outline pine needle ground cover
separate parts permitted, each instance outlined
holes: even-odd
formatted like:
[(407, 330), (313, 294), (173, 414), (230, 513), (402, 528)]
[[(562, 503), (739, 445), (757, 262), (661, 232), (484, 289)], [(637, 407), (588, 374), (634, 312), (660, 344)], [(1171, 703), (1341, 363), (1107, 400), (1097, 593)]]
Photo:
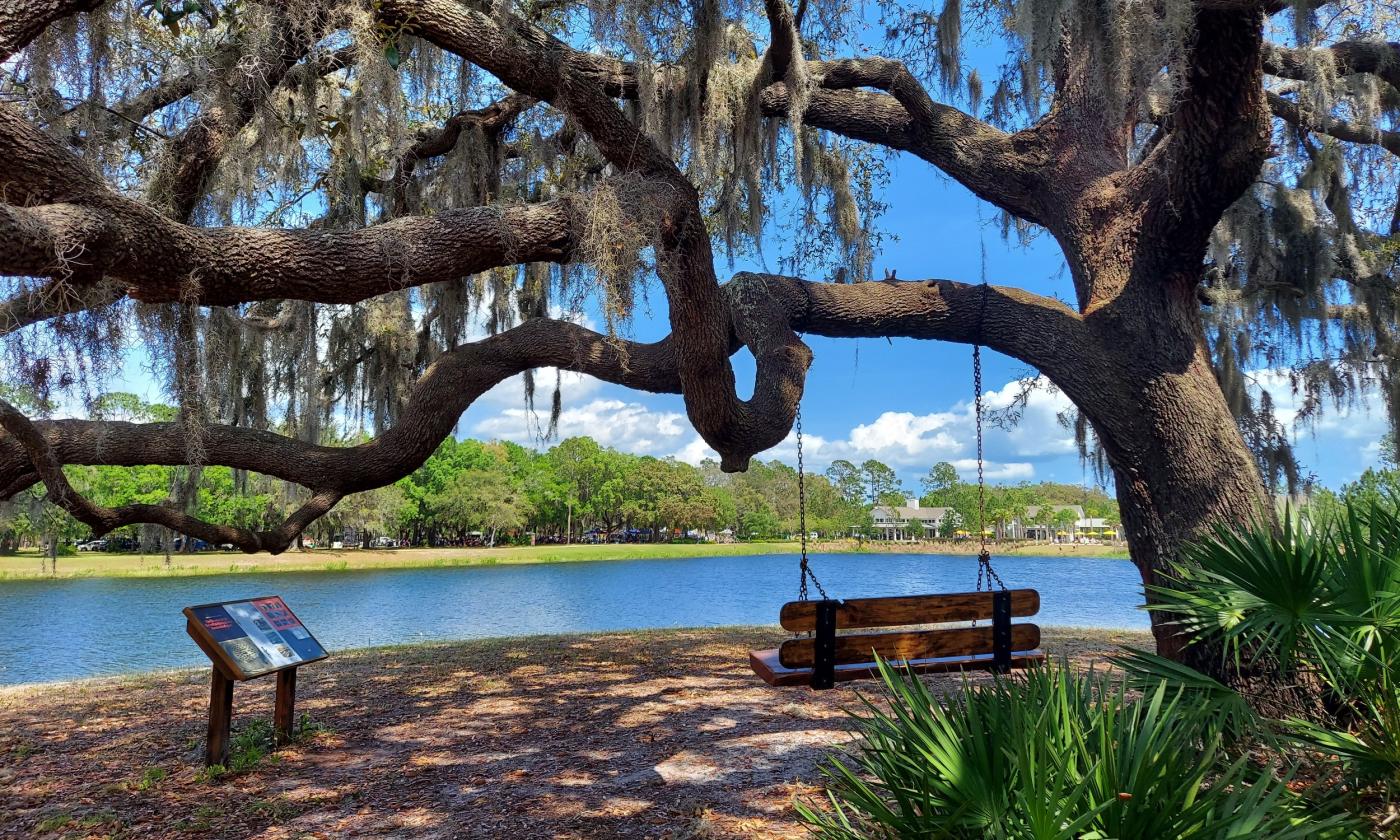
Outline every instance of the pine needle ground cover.
[[(848, 709), (859, 704), (855, 690), (774, 692), (749, 673), (746, 650), (772, 638), (774, 628), (740, 628), (489, 640), (344, 652), (303, 671), (297, 687), (307, 735), (287, 749), (261, 757), (251, 768), (209, 779), (198, 773), (208, 696), (207, 672), (199, 671), (0, 689), (0, 837), (259, 838), (331, 837), (498, 838), (808, 838), (794, 805), (821, 797), (819, 764), (828, 751), (850, 740)], [(1051, 630), (1046, 643), (1085, 668), (1124, 644), (1146, 645), (1145, 634)], [(271, 710), (272, 685), (263, 681), (237, 687), (234, 729), (251, 740)], [(928, 677), (930, 691), (954, 691), (958, 677)]]

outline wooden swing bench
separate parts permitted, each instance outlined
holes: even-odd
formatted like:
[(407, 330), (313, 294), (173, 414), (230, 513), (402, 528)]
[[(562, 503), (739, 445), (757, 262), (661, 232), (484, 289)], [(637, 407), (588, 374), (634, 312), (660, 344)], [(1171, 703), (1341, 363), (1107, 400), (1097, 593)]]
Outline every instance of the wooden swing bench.
[[(879, 677), (876, 655), (892, 665), (921, 673), (972, 670), (989, 670), (1002, 673), (1043, 662), (1045, 655), (1040, 649), (1041, 629), (1033, 623), (1012, 623), (1011, 618), (1036, 615), (1040, 608), (1040, 596), (1034, 588), (999, 591), (836, 600), (803, 600), (785, 603), (780, 614), (781, 627), (795, 633), (810, 633), (809, 637), (790, 639), (777, 648), (750, 652), (750, 665), (757, 675), (771, 686), (809, 685), (813, 688), (830, 688), (837, 682)], [(987, 625), (838, 635), (837, 630), (898, 627), (991, 619)]]

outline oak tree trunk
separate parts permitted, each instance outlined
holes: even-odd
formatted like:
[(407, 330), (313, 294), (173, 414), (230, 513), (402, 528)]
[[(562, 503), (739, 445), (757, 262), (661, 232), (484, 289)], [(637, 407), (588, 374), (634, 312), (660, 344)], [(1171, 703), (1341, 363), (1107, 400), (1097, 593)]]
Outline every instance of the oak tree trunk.
[[(1220, 526), (1245, 524), (1273, 516), (1270, 498), (1214, 374), (1195, 293), (1196, 277), (1180, 266), (1200, 266), (1204, 253), (1192, 254), (1190, 249), (1173, 250), (1168, 259), (1154, 259), (1140, 247), (1131, 259), (1097, 266), (1096, 289), (1118, 289), (1105, 303), (1086, 307), (1085, 322), (1093, 338), (1092, 356), (1083, 361), (1095, 394), (1073, 394), (1103, 447), (1116, 482), (1116, 490), (1131, 556), (1147, 588), (1161, 584), (1186, 543), (1206, 536)], [(1203, 639), (1188, 648), (1167, 614), (1153, 611), (1152, 625), (1159, 653), (1235, 683), (1241, 675), (1225, 673), (1219, 647)], [(1148, 604), (1159, 601), (1148, 589)]]

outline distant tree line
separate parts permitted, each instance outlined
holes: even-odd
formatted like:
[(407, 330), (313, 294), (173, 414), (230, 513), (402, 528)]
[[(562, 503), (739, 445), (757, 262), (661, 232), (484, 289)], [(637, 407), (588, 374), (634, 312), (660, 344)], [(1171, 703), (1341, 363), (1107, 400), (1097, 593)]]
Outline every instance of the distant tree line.
[[(347, 534), (365, 546), (380, 536), (414, 545), (517, 542), (531, 539), (568, 542), (615, 539), (658, 541), (727, 533), (738, 539), (780, 539), (799, 533), (797, 472), (782, 461), (755, 462), (746, 473), (726, 474), (712, 460), (698, 464), (614, 451), (587, 437), (575, 437), (539, 452), (513, 443), (447, 439), (419, 469), (393, 485), (347, 497), (307, 534), (320, 545)], [(124, 466), (65, 466), (72, 484), (100, 504), (183, 504), (203, 518), (257, 528), (273, 526), (300, 502), (298, 491), (281, 481), (224, 467)], [(905, 506), (912, 497), (922, 506), (951, 508), (942, 537), (950, 536), (953, 523), (972, 531), (978, 521), (978, 488), (944, 461), (933, 465), (914, 491), (905, 488), (892, 467), (872, 458), (859, 464), (837, 459), (821, 474), (807, 474), (807, 529), (823, 538), (872, 535), (874, 505)], [(985, 525), (1000, 534), (1010, 521), (1065, 527), (1055, 505), (1081, 505), (1087, 517), (1118, 523), (1117, 503), (1103, 492), (1074, 485), (1046, 482), (986, 485)], [(86, 528), (30, 490), (0, 508), (0, 553), (33, 544), (64, 552), (90, 536)], [(1316, 489), (1307, 504), (1326, 509), (1347, 497), (1400, 494), (1394, 444), (1389, 439), (1382, 444), (1380, 463), (1338, 492)], [(170, 407), (147, 404), (128, 394), (108, 394), (92, 410), (110, 419), (161, 420), (174, 415)], [(150, 526), (129, 526), (110, 536), (128, 548), (188, 550), (193, 546)]]

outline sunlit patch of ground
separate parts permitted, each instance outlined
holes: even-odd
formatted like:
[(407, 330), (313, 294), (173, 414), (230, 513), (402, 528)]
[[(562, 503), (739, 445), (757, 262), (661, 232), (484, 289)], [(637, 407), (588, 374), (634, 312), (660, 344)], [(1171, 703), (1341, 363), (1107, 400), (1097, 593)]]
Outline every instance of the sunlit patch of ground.
[[(493, 640), (354, 651), (302, 669), (298, 708), (326, 730), (265, 760), (257, 769), (211, 782), (197, 780), (208, 692), (206, 674), (186, 671), (148, 676), (0, 689), (0, 837), (419, 838), (795, 838), (807, 836), (792, 810), (794, 800), (819, 797), (819, 762), (850, 739), (845, 709), (857, 706), (852, 684), (827, 692), (767, 688), (748, 671), (746, 650), (778, 641), (778, 630), (743, 628)], [(1146, 634), (1051, 630), (1045, 647), (1085, 666), (1121, 643), (1147, 645)], [(265, 679), (237, 687), (235, 728), (271, 712), (272, 683)], [(959, 676), (927, 677), (935, 686), (955, 687)]]

